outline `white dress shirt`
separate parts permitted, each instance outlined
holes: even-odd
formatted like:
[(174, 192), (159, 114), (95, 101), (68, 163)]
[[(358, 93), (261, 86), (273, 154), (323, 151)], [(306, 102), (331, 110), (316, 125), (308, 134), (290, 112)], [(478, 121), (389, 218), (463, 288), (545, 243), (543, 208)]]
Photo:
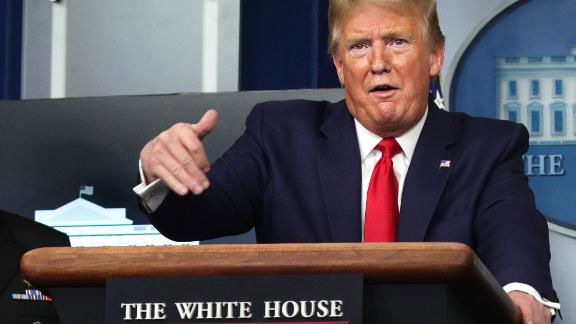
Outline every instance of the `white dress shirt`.
[(134, 187), (133, 190), (142, 200), (142, 204), (149, 214), (155, 212), (164, 200), (170, 190), (168, 186), (159, 178), (147, 185), (146, 183), (140, 159), (139, 164), (139, 172), (141, 183)]
[[(367, 193), (370, 180), (375, 165), (381, 157), (381, 151), (374, 149), (382, 138), (368, 130), (359, 122), (355, 118), (355, 125), (361, 157), (362, 182), (361, 203), (362, 235), (362, 241), (364, 237), (365, 210)], [(418, 123), (406, 132), (395, 138), (403, 151), (392, 158), (394, 172), (398, 182), (398, 202), (399, 210), (401, 210), (401, 200), (404, 183), (413, 154), (419, 137), (424, 125), (428, 113), (428, 109)], [(149, 212), (154, 212), (164, 200), (170, 189), (159, 179), (147, 185), (142, 171), (141, 162), (139, 162), (139, 168), (141, 183), (132, 189), (141, 198), (144, 206)], [(544, 305), (550, 308), (552, 314), (555, 315), (555, 310), (560, 309), (560, 304), (551, 302), (542, 298), (540, 294), (531, 286), (521, 283), (510, 283), (502, 287), (506, 293), (513, 291), (521, 291), (529, 294), (533, 296)]]

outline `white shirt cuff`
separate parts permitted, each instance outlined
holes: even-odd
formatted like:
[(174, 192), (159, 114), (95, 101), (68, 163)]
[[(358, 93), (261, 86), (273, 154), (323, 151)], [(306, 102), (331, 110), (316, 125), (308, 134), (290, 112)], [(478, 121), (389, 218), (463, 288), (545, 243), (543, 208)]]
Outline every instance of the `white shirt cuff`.
[(514, 282), (515, 283), (510, 283), (504, 286), (503, 288), (506, 293), (513, 291), (520, 291), (531, 295), (542, 304), (550, 309), (552, 315), (556, 315), (556, 311), (561, 309), (559, 303), (552, 302), (546, 299), (541, 297), (537, 290), (531, 286), (526, 284)]
[(148, 213), (152, 213), (156, 211), (166, 197), (170, 190), (166, 184), (160, 179), (157, 179), (150, 184), (146, 184), (145, 178), (142, 170), (141, 161), (139, 161), (139, 171), (141, 183), (134, 187), (133, 190), (142, 200), (143, 205)]

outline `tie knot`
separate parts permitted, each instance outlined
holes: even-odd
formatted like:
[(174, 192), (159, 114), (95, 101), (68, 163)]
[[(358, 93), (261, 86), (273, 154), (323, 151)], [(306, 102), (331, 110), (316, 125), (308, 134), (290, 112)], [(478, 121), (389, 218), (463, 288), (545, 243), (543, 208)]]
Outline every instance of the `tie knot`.
[(402, 151), (401, 147), (400, 146), (394, 138), (384, 138), (377, 144), (376, 149), (380, 150), (385, 158), (391, 158)]

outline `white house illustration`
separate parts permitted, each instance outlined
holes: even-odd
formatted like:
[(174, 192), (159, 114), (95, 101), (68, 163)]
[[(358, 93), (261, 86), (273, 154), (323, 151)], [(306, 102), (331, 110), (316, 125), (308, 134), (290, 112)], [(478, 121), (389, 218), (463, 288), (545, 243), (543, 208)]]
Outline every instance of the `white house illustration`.
[(530, 131), (530, 145), (576, 145), (576, 48), (568, 54), (553, 56), (532, 56), (502, 57), (497, 59), (498, 95), (498, 117), (502, 119), (523, 123)]
[(190, 242), (184, 243), (171, 241), (163, 236), (151, 225), (133, 225), (133, 221), (126, 217), (126, 208), (104, 208), (80, 197), (54, 210), (35, 210), (35, 220), (65, 233), (69, 236), (72, 246), (115, 246), (150, 245), (195, 245), (199, 242)]

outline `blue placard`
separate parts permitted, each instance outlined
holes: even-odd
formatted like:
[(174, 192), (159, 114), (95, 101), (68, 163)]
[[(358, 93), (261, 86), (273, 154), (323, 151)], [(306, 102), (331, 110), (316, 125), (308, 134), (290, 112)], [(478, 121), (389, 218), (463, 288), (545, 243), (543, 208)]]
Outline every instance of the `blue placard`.
[(576, 30), (576, 0), (526, 0), (515, 2), (498, 14), (483, 27), (465, 50), (457, 63), (450, 87), (450, 110), (465, 112), (472, 115), (510, 120), (524, 124), (530, 132), (530, 149), (524, 157), (525, 171), (535, 194), (539, 210), (553, 223), (576, 229), (576, 34), (572, 31)]

